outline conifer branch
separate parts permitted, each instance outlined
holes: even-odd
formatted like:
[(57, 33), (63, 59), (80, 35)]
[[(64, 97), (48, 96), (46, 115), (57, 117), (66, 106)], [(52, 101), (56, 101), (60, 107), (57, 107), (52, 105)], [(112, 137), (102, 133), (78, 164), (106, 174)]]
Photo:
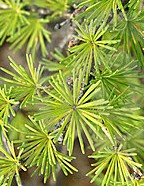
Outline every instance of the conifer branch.
[[(6, 136), (6, 132), (5, 134), (3, 130), (2, 132), (2, 139), (3, 145), (10, 156), (12, 156), (12, 154), (10, 150), (10, 148), (8, 144), (8, 140), (9, 141), (7, 134)], [(17, 176), (15, 173), (15, 179), (18, 186), (23, 186), (20, 176), (20, 174), (18, 179), (17, 180)], [(21, 102), (19, 103), (16, 105), (15, 104), (13, 111), (14, 109), (15, 114), (17, 114), (18, 110), (19, 112)], [(8, 124), (11, 124), (12, 120), (13, 120), (14, 116), (11, 112), (10, 115), (8, 119)]]
[[(93, 168), (87, 175), (91, 177), (91, 181), (100, 186), (110, 185), (121, 186), (119, 185), (131, 186), (136, 185), (143, 186), (143, 177), (142, 166), (144, 154), (143, 137), (143, 113), (140, 107), (143, 107), (142, 102), (144, 87), (138, 80), (142, 81), (144, 77), (139, 71), (143, 72), (144, 64), (143, 45), (144, 47), (144, 19), (143, 0), (100, 0), (96, 1), (92, 0), (65, 0), (33, 1), (29, 0), (25, 1), (6, 0), (0, 2), (0, 44), (7, 42), (11, 42), (11, 48), (19, 49), (26, 45), (27, 53), (32, 52), (30, 56), (26, 55), (28, 71), (24, 65), (19, 65), (14, 60), (9, 57), (12, 71), (2, 68), (0, 69), (9, 76), (4, 77), (0, 77), (3, 85), (0, 89), (0, 132), (1, 136), (0, 140), (0, 185), (7, 185), (11, 186), (14, 176), (18, 186), (22, 186), (22, 182), (19, 174), (20, 169), (24, 171), (32, 167), (35, 167), (34, 173), (38, 171), (39, 175), (43, 175), (45, 184), (49, 178), (51, 186), (56, 186), (56, 179), (59, 175), (61, 169), (65, 175), (71, 174), (78, 171), (71, 163), (75, 157), (72, 157), (76, 137), (83, 155), (87, 147), (85, 139), (94, 153), (89, 157), (97, 161), (92, 164)], [(33, 116), (29, 116), (29, 120), (22, 129), (11, 125), (13, 119), (18, 112), (24, 106), (29, 106), (38, 108), (36, 112)], [(66, 20), (55, 26), (58, 33), (66, 28), (64, 32), (63, 37), (60, 42), (56, 40), (58, 48), (48, 57), (48, 43), (55, 40), (55, 36), (52, 31), (48, 32), (48, 27), (63, 19)], [(39, 46), (41, 50), (42, 56), (45, 57), (36, 69), (34, 64)], [(15, 140), (11, 141), (7, 133), (9, 129), (13, 132), (22, 133), (23, 137)], [(14, 143), (18, 143), (18, 155), (15, 154)], [(51, 75), (44, 77), (44, 71)], [(24, 167), (21, 162), (25, 162)], [(68, 51), (64, 50), (68, 47)]]

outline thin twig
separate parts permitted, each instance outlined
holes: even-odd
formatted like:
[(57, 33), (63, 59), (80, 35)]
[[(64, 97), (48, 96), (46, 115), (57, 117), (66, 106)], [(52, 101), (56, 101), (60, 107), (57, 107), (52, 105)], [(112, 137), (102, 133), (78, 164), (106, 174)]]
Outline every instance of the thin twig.
[[(10, 150), (6, 137), (7, 139), (6, 134), (4, 134), (3, 130), (2, 133), (2, 141), (5, 148), (9, 155), (12, 155), (10, 151)], [(14, 112), (17, 113), (19, 111), (21, 102), (14, 107)], [(10, 124), (12, 121), (14, 117), (11, 112), (9, 119), (8, 117), (8, 123)], [(15, 178), (17, 185), (22, 186), (23, 186), (21, 180), (20, 175), (19, 178), (19, 183), (17, 183), (16, 175), (15, 174)]]
[(12, 155), (11, 154), (7, 141), (3, 131), (2, 132), (2, 141), (5, 148), (8, 153), (8, 154)]
[[(15, 105), (14, 109), (13, 109), (16, 114), (18, 112), (20, 108), (21, 102), (20, 102), (16, 105)], [(11, 113), (10, 116), (8, 119), (8, 120), (9, 125), (12, 121), (14, 117)]]
[[(6, 137), (3, 131), (2, 132), (2, 138), (3, 144), (9, 154), (11, 155), (11, 154), (7, 141)], [(22, 103), (17, 104), (14, 108), (14, 112), (17, 113), (20, 107), (20, 104)], [(11, 112), (9, 119), (8, 117), (8, 123), (10, 124), (12, 121), (14, 117)]]
[(143, 0), (140, 6), (140, 11), (142, 11), (144, 4), (144, 0)]

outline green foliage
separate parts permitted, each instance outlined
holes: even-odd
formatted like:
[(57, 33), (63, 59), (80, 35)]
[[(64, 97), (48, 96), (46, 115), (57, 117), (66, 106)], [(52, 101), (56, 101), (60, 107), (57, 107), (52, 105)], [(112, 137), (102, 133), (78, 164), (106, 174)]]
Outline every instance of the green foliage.
[[(26, 47), (26, 57), (27, 65), (19, 65), (14, 60), (9, 57), (12, 69), (0, 68), (7, 75), (0, 78), (1, 82), (0, 93), (0, 185), (10, 185), (15, 177), (18, 186), (22, 186), (19, 171), (26, 170), (32, 167), (34, 171), (32, 175), (36, 172), (43, 176), (45, 184), (52, 175), (55, 182), (60, 168), (66, 176), (78, 171), (71, 163), (75, 157), (72, 156), (75, 144), (75, 139), (78, 138), (81, 151), (84, 155), (87, 147), (95, 152), (89, 157), (96, 161), (92, 165), (94, 169), (86, 174), (91, 177), (91, 182), (98, 186), (144, 186), (143, 169), (142, 165), (144, 161), (144, 142), (143, 129), (144, 114), (142, 108), (144, 103), (142, 101), (144, 88), (143, 83), (144, 59), (143, 55), (144, 41), (144, 12), (142, 0), (82, 0), (78, 1), (72, 0), (63, 0), (59, 1), (55, 0), (28, 0), (24, 1), (4, 0), (0, 2), (0, 45), (6, 42), (10, 42), (10, 48), (17, 50)], [(47, 50), (48, 41), (51, 43), (49, 27), (55, 25), (55, 21), (66, 28), (71, 25), (68, 35), (62, 41), (69, 46), (66, 52), (64, 47), (61, 52), (58, 48), (53, 52)], [(31, 115), (22, 122), (21, 119), (16, 120), (19, 109), (27, 115)], [(39, 48), (43, 57), (38, 65), (37, 55)], [(73, 38), (68, 45), (67, 38)], [(63, 146), (66, 150), (64, 153)], [(88, 147), (86, 145), (88, 141)]]
[(21, 164), (20, 160), (21, 154), (23, 150), (19, 151), (19, 152), (18, 156), (16, 156), (14, 148), (13, 143), (8, 143), (8, 144), (10, 151), (11, 155), (2, 147), (0, 145), (0, 152), (5, 156), (0, 155), (0, 168), (1, 166), (0, 172), (0, 176), (3, 181), (2, 184), (5, 185), (10, 186), (12, 182), (14, 176), (16, 176), (16, 178), (18, 185), (19, 186), (21, 185), (21, 182), (19, 174), (19, 169), (23, 169), (21, 170), (26, 171), (26, 168)]
[(2, 45), (6, 38), (7, 37), (9, 37), (11, 40), (15, 34), (21, 32), (21, 26), (22, 28), (25, 24), (29, 24), (27, 17), (30, 14), (27, 11), (23, 10), (23, 8), (24, 4), (19, 1), (11, 0), (13, 1), (8, 0), (4, 2), (3, 1), (3, 6), (4, 6), (7, 8), (3, 10), (1, 8), (0, 13), (0, 25), (1, 29), (0, 34), (0, 44)]
[[(19, 65), (9, 57), (9, 58), (11, 62), (10, 64), (13, 69), (14, 69), (15, 73), (10, 71), (3, 68), (0, 69), (2, 70), (9, 75), (12, 76), (12, 79), (6, 78), (1, 77), (2, 80), (6, 82), (11, 84), (14, 88), (12, 93), (15, 98), (20, 101), (21, 101), (21, 107), (26, 104), (29, 99), (33, 99), (33, 97), (35, 94), (39, 94), (39, 90), (41, 86), (41, 75), (43, 71), (43, 68), (39, 65), (37, 69), (34, 66), (33, 61), (31, 55), (30, 58), (27, 54), (26, 59), (27, 57), (27, 61), (29, 72), (27, 72), (25, 68), (20, 65)], [(24, 90), (26, 91), (23, 91)]]
[(2, 118), (3, 122), (6, 123), (8, 122), (8, 119), (10, 116), (11, 113), (14, 117), (15, 115), (15, 113), (13, 109), (13, 105), (17, 105), (19, 102), (14, 99), (13, 98), (11, 95), (11, 94), (13, 87), (10, 87), (8, 90), (6, 86), (3, 87), (5, 88), (0, 88), (0, 118)]
[(50, 8), (53, 12), (54, 10), (55, 14), (64, 14), (65, 11), (68, 7), (68, 0), (60, 0), (62, 1), (56, 0), (47, 0), (47, 4), (48, 8)]
[(137, 81), (137, 78), (139, 78), (143, 76), (138, 76), (137, 71), (133, 70), (137, 68), (136, 61), (131, 61), (128, 59), (124, 59), (124, 57), (125, 53), (120, 53), (117, 55), (110, 55), (109, 58), (108, 62), (109, 66), (109, 69), (105, 68), (101, 68), (101, 69), (100, 73), (96, 71), (90, 74), (93, 76), (91, 82), (91, 84), (95, 83), (98, 81), (100, 81), (100, 83), (102, 91), (103, 96), (107, 98), (108, 99), (111, 94), (112, 96), (112, 92), (115, 91), (114, 94), (119, 95), (124, 91), (127, 89), (133, 90), (141, 92), (140, 89), (143, 88)]
[[(75, 22), (78, 28), (76, 31), (77, 32), (79, 36), (73, 36), (81, 42), (78, 46), (73, 46), (75, 47), (70, 48), (70, 52), (72, 52), (74, 56), (74, 59), (69, 64), (74, 63), (74, 68), (83, 68), (85, 74), (86, 71), (86, 80), (88, 77), (92, 67), (92, 63), (94, 63), (95, 70), (96, 69), (99, 73), (100, 69), (101, 64), (102, 65), (108, 69), (109, 69), (109, 66), (106, 59), (107, 54), (104, 49), (112, 51), (116, 51), (115, 47), (110, 46), (115, 44), (120, 41), (118, 40), (103, 40), (101, 41), (100, 39), (106, 31), (108, 28), (108, 26), (105, 27), (101, 26), (97, 29), (95, 22), (91, 21), (89, 25), (85, 24), (85, 28), (84, 28), (77, 22)], [(93, 58), (94, 55), (94, 60)]]
[(91, 86), (89, 88), (83, 95), (82, 93), (81, 86), (83, 82), (83, 75), (81, 71), (78, 77), (77, 78), (74, 73), (74, 75), (73, 76), (73, 91), (71, 91), (64, 79), (61, 73), (59, 74), (57, 82), (53, 77), (51, 82), (50, 83), (53, 88), (54, 88), (54, 92), (46, 91), (46, 92), (50, 97), (45, 101), (41, 98), (42, 103), (44, 106), (41, 112), (37, 114), (36, 113), (36, 118), (39, 119), (44, 119), (48, 118), (49, 120), (48, 124), (51, 125), (55, 125), (58, 121), (63, 120), (62, 124), (54, 140), (55, 141), (57, 141), (62, 133), (66, 130), (64, 139), (63, 144), (67, 144), (67, 148), (69, 152), (70, 156), (72, 154), (75, 136), (75, 132), (77, 131), (81, 149), (84, 154), (84, 144), (82, 139), (81, 132), (83, 131), (87, 138), (89, 142), (92, 149), (94, 150), (94, 145), (86, 126), (87, 126), (97, 134), (96, 126), (99, 125), (102, 129), (103, 127), (102, 125), (99, 121), (100, 117), (99, 113), (103, 112), (107, 109), (109, 109), (107, 105), (108, 101), (106, 101), (103, 99), (92, 100), (100, 92), (100, 88), (97, 88), (99, 83), (94, 84)]
[(102, 186), (111, 184), (109, 183), (113, 181), (113, 185), (116, 185), (116, 182), (121, 182), (121, 185), (125, 185), (129, 186), (130, 180), (133, 182), (133, 179), (128, 170), (128, 167), (133, 169), (137, 169), (137, 168), (142, 166), (142, 165), (135, 162), (130, 158), (136, 155), (137, 154), (132, 152), (136, 149), (132, 149), (122, 150), (122, 145), (119, 146), (119, 147), (113, 150), (106, 148), (105, 151), (96, 153), (96, 154), (89, 156), (90, 158), (99, 159), (96, 163), (92, 164), (92, 166), (96, 166), (93, 170), (88, 173), (87, 175), (94, 173), (93, 179), (90, 181), (92, 182), (98, 177), (101, 172), (105, 170), (105, 175), (103, 179), (101, 184)]
[[(134, 160), (138, 162), (143, 163), (144, 152), (144, 148), (143, 144), (144, 138), (143, 131), (144, 133), (143, 127), (138, 127), (140, 128), (136, 129), (135, 128), (130, 130), (129, 135), (127, 135), (125, 141), (123, 143), (125, 149), (135, 147), (137, 154), (137, 156), (133, 157)], [(143, 166), (142, 169), (144, 169)]]
[(52, 173), (54, 181), (55, 179), (56, 181), (56, 171), (58, 167), (58, 163), (62, 169), (65, 175), (68, 175), (68, 173), (72, 173), (72, 171), (77, 171), (77, 169), (73, 167), (70, 163), (74, 158), (75, 157), (70, 157), (58, 152), (54, 143), (53, 140), (56, 134), (56, 131), (52, 132), (54, 133), (49, 133), (43, 121), (39, 121), (39, 123), (36, 123), (32, 118), (31, 120), (33, 124), (33, 127), (26, 125), (26, 127), (28, 130), (28, 135), (26, 135), (26, 139), (22, 141), (22, 143), (24, 142), (20, 148), (23, 149), (24, 147), (23, 155), (20, 157), (26, 160), (25, 165), (29, 168), (36, 165), (36, 171), (39, 170), (39, 174), (44, 174), (44, 183), (46, 182), (51, 173)]
[(102, 116), (103, 120), (106, 125), (108, 129), (110, 134), (115, 133), (115, 132), (122, 137), (122, 133), (127, 133), (129, 132), (129, 128), (132, 127), (137, 128), (137, 127), (136, 123), (138, 122), (141, 127), (144, 118), (137, 113), (139, 109), (139, 108), (134, 105), (128, 101), (127, 100), (123, 94), (123, 93), (116, 97), (113, 93), (113, 95), (110, 101), (109, 100), (109, 105), (114, 107), (109, 111), (109, 115), (104, 115)]
[(37, 14), (33, 14), (28, 12), (23, 9), (26, 5), (23, 1), (22, 4), (19, 0), (17, 1), (14, 0), (10, 1), (9, 0), (5, 2), (6, 10), (0, 10), (0, 24), (1, 28), (0, 37), (0, 45), (1, 43), (2, 45), (6, 38), (12, 44), (10, 48), (15, 48), (15, 50), (21, 49), (24, 45), (26, 43), (27, 43), (27, 47), (26, 52), (28, 53), (32, 52), (32, 55), (35, 56), (36, 50), (40, 43), (42, 55), (44, 56), (48, 54), (46, 47), (45, 40), (50, 43), (50, 32), (45, 28), (45, 24), (49, 22), (49, 20), (47, 19), (40, 19)]
[(92, 19), (96, 19), (97, 25), (99, 25), (103, 18), (103, 23), (106, 23), (111, 13), (111, 9), (112, 10), (113, 16), (113, 22), (115, 27), (117, 25), (118, 15), (117, 9), (121, 10), (122, 13), (125, 19), (126, 20), (127, 20), (127, 16), (124, 10), (123, 4), (122, 4), (121, 0), (103, 0), (101, 1), (89, 0), (84, 2), (83, 2), (78, 6), (88, 5), (90, 5), (89, 6), (84, 13), (80, 14), (80, 16), (78, 16), (78, 18), (84, 16), (88, 18), (88, 21), (91, 21)]
[(53, 12), (52, 17), (55, 16), (61, 16), (61, 18), (66, 11), (71, 3), (73, 3), (73, 0), (60, 0), (62, 1), (56, 0), (26, 0), (27, 4), (31, 5), (33, 4), (39, 7), (47, 8), (51, 10)]
[(49, 38), (50, 32), (48, 31), (44, 28), (44, 24), (48, 23), (48, 20), (40, 19), (34, 17), (30, 17), (29, 20), (29, 24), (28, 24), (22, 28), (21, 27), (21, 32), (17, 33), (11, 38), (10, 37), (9, 41), (12, 42), (11, 48), (15, 48), (15, 50), (22, 48), (27, 41), (27, 48), (26, 52), (28, 53), (32, 52), (32, 55), (35, 56), (37, 48), (38, 43), (40, 43), (42, 55), (45, 56), (47, 53), (48, 55), (45, 43), (45, 38), (49, 43), (50, 41), (50, 36)]
[[(70, 63), (73, 58), (74, 57), (68, 54), (68, 55), (67, 59), (61, 52), (59, 52), (56, 48), (53, 54), (52, 52), (51, 55), (53, 59), (54, 60), (51, 60), (44, 58), (41, 63), (44, 67), (47, 70), (51, 72), (54, 72), (56, 76), (56, 74), (57, 74), (59, 70), (62, 71), (63, 75), (66, 77), (70, 77), (72, 75), (73, 65), (72, 63), (70, 66)], [(46, 80), (47, 80), (51, 78), (49, 75), (47, 78), (48, 79), (44, 78)]]
[(117, 24), (116, 30), (117, 38), (120, 38), (123, 43), (123, 51), (127, 52), (130, 55), (134, 55), (137, 60), (138, 58), (139, 66), (143, 66), (143, 60), (144, 62), (143, 51), (140, 49), (144, 47), (144, 40), (143, 42), (144, 33), (142, 32), (144, 23), (143, 21), (144, 19), (144, 14), (141, 12), (140, 12), (136, 14), (135, 13), (134, 11), (129, 10), (128, 15), (127, 21), (125, 20), (123, 20), (119, 21), (118, 26)]

